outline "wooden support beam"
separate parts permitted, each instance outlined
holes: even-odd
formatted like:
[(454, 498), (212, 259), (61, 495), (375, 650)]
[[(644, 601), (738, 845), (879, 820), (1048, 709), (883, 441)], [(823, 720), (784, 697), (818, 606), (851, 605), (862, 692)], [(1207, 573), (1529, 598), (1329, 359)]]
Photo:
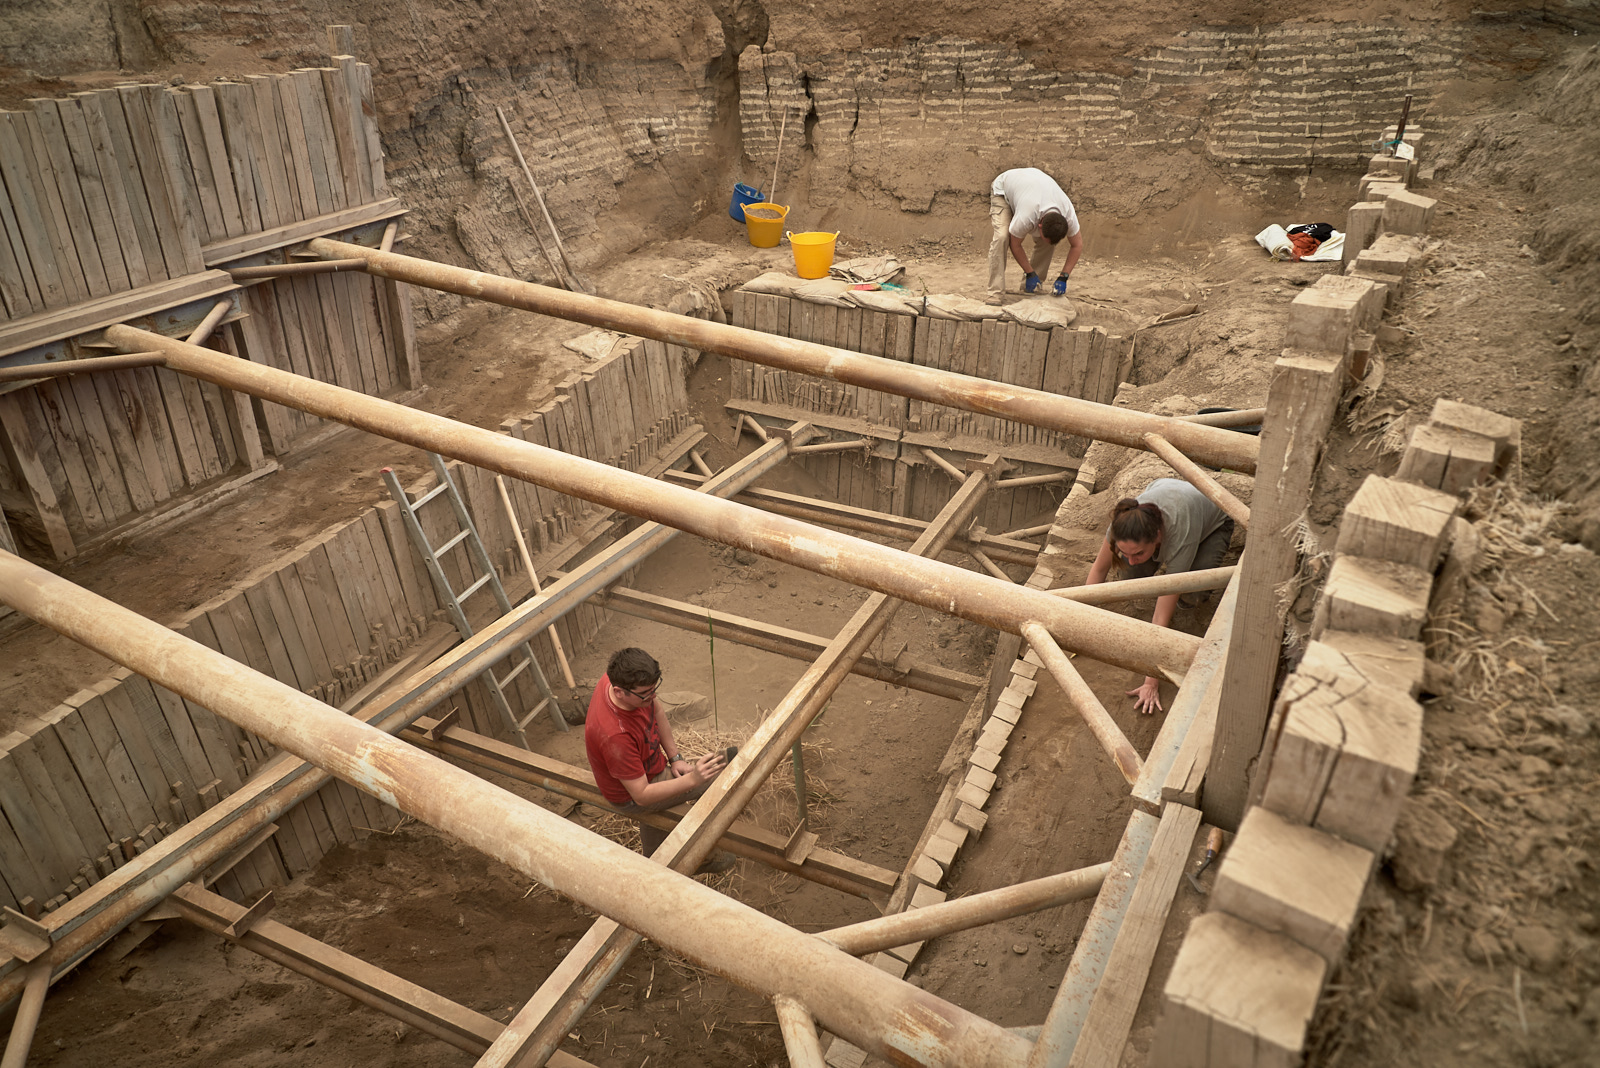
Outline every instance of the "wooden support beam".
[(1097, 985), (1072, 1054), (1068, 1068), (1095, 1068), (1120, 1064), (1136, 1010), (1139, 1006), (1174, 897), (1179, 887), (1201, 819), (1200, 810), (1168, 802), (1165, 807), (1100, 981)]
[(1084, 720), (1101, 747), (1116, 765), (1126, 781), (1131, 784), (1137, 780), (1144, 762), (1065, 653), (1046, 629), (1037, 624), (1027, 623), (1021, 629), (1021, 636), (1038, 654), (1070, 703)]
[[(810, 662), (825, 650), (830, 639), (624, 587), (612, 587), (590, 599), (596, 606), (652, 620), (696, 633), (707, 633), (709, 617), (717, 638)], [(966, 700), (984, 681), (978, 677), (898, 657), (893, 661), (882, 661), (875, 657), (864, 657), (853, 667), (854, 674), (955, 700)], [(560, 572), (551, 572), (550, 579), (563, 577)]]
[(1244, 813), (1253, 766), (1260, 751), (1282, 646), (1282, 616), (1277, 589), (1296, 572), (1299, 548), (1290, 534), (1308, 504), (1316, 461), (1327, 436), (1341, 392), (1344, 363), (1343, 355), (1287, 354), (1277, 362), (1269, 392), (1269, 416), (1263, 429), (1261, 459), (1252, 502), (1255, 527), (1242, 558), (1239, 600), (1222, 683), (1229, 698), (1219, 710), (1208, 781), (1203, 800), (1207, 822), (1229, 829), (1236, 828)]
[(1151, 433), (1144, 436), (1148, 449), (1163, 460), (1178, 474), (1243, 528), (1248, 528), (1250, 512), (1247, 506), (1202, 468), (1186, 457), (1160, 435)]
[(166, 360), (160, 354), (152, 352), (17, 365), (0, 369), (0, 384), (37, 381), (52, 377), (129, 369), (152, 366), (164, 366)]

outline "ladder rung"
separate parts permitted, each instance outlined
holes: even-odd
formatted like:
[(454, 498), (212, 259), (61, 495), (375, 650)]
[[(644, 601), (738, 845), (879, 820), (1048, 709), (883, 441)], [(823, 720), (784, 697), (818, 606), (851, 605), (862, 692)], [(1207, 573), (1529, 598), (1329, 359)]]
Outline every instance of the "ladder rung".
[(480, 577), (457, 595), (457, 601), (463, 601), (479, 590), (494, 577), (491, 575), (485, 575)]
[(413, 501), (411, 506), (414, 510), (418, 509), (425, 504), (448, 490), (448, 484), (442, 482)]
[(523, 729), (537, 717), (549, 704), (549, 699), (545, 698), (540, 701), (526, 716), (517, 722), (518, 728)]
[(441, 556), (471, 536), (471, 529), (461, 531), (447, 541), (442, 544), (434, 550), (436, 556)]
[(514, 669), (505, 676), (498, 680), (500, 686), (504, 688), (510, 684), (516, 677), (528, 668), (530, 661), (524, 658)]

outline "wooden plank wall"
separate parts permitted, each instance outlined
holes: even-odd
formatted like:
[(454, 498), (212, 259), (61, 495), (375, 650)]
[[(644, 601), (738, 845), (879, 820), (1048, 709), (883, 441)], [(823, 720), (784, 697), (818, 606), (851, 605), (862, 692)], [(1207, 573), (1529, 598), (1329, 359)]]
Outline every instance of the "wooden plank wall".
[[(881, 441), (870, 453), (824, 454), (801, 461), (837, 501), (930, 520), (948, 500), (955, 483), (921, 454), (919, 446), (937, 446), (959, 465), (961, 454), (979, 455), (996, 448), (1036, 457), (1081, 457), (1089, 442), (1074, 436), (734, 359), (730, 397), (793, 410), (796, 419), (811, 414), (826, 416), (841, 435), (856, 431)], [(780, 296), (736, 291), (733, 295), (733, 325), (1109, 404), (1130, 368), (1131, 342), (1098, 328), (1041, 330), (1000, 320), (964, 322), (835, 307)], [(1068, 479), (1057, 486), (1025, 487), (989, 494), (976, 521), (997, 533), (1030, 526), (1057, 506), (1071, 484)], [(1032, 474), (1047, 468), (1030, 466), (1008, 472), (1011, 476)]]
[[(175, 281), (305, 236), (399, 213), (389, 196), (372, 105), (371, 69), (349, 57), (335, 57), (336, 66), (206, 85), (137, 85), (30, 101), (31, 111), (0, 112), (0, 353), (62, 333), (57, 321), (109, 297), (129, 318), (170, 307)], [(262, 451), (282, 456), (323, 421), (281, 406), (248, 400), (161, 369), (74, 377), (0, 392), (0, 463), (20, 492), (6, 502), (30, 543), (64, 560), (90, 541), (246, 469), (260, 467)], [(388, 395), (419, 385), (404, 287), (359, 272), (252, 283), (240, 293), (245, 317), (220, 329), (212, 346), (252, 360), (372, 395)]]
[[(180, 825), (230, 795), (275, 751), (269, 743), (126, 670), (120, 670), (0, 739), (0, 906), (47, 910), (71, 898)], [(437, 616), (441, 604), (391, 501), (322, 533), (187, 615), (174, 630), (330, 704), (339, 705), (397, 661)], [(684, 349), (638, 340), (611, 359), (568, 381), (555, 403), (502, 429), (513, 436), (633, 470), (645, 467), (689, 425)], [(219, 891), (242, 902), (314, 865), (330, 848), (394, 826), (400, 814), (346, 785), (335, 781), (279, 821), (279, 832), (218, 883)], [(507, 484), (533, 552), (549, 558), (599, 518), (591, 504), (513, 480)], [(516, 548), (491, 472), (456, 463), (452, 470), (492, 560), (510, 562)], [(480, 683), (454, 695), (472, 729), (493, 737), (505, 734)], [(584, 605), (557, 624), (568, 648), (582, 648), (601, 627), (603, 612)], [(525, 673), (515, 684), (513, 700), (530, 709), (540, 697)], [(455, 530), (444, 509), (430, 506), (421, 512), (425, 525)], [(534, 646), (549, 678), (560, 678), (548, 642), (542, 638)], [(458, 570), (460, 551), (445, 557), (445, 567)]]

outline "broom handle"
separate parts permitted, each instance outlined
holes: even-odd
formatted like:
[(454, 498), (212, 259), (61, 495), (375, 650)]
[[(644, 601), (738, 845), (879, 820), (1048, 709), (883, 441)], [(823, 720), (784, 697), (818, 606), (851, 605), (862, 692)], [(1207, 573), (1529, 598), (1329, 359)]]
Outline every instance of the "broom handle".
[(780, 133), (775, 160), (771, 185), (770, 202), (776, 204), (776, 183), (779, 164), (781, 160), (781, 153), (789, 106), (785, 105), (782, 121), (780, 127)]

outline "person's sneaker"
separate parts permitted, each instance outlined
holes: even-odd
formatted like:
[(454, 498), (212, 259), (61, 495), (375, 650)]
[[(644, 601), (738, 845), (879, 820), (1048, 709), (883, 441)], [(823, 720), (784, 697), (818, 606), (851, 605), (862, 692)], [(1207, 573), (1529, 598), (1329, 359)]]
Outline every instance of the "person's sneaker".
[(696, 871), (694, 875), (713, 875), (725, 873), (736, 865), (738, 858), (730, 852), (724, 851), (717, 851), (707, 858)]
[(989, 306), (1001, 306), (1003, 303), (1003, 296), (999, 294), (991, 294), (986, 297), (984, 303)]

